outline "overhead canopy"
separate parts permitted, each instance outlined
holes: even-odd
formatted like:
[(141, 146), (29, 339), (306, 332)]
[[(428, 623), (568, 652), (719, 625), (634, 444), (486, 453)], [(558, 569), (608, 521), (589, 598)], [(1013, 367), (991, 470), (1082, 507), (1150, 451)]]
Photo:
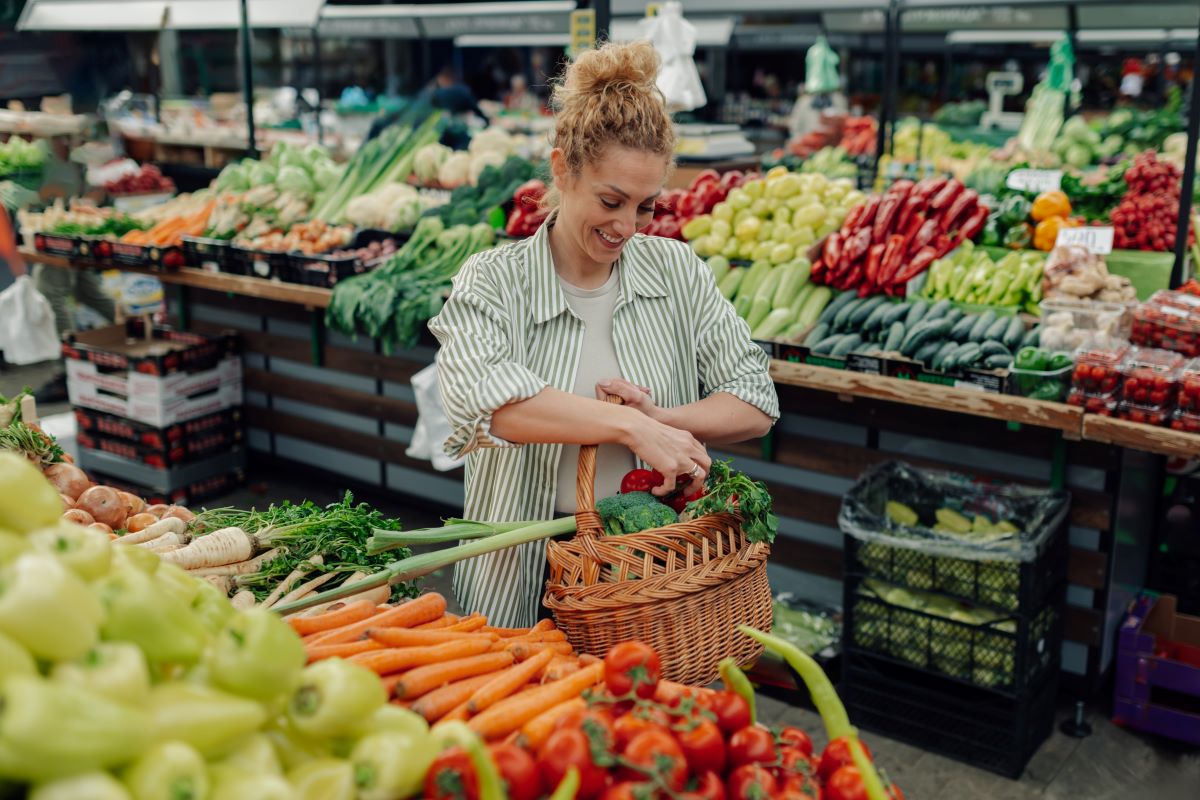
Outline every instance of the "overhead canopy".
[[(233, 29), (240, 27), (240, 0), (28, 0), (17, 24), (17, 30), (42, 31), (149, 31), (163, 28), (181, 30), (210, 30)], [(249, 25), (256, 28), (313, 28), (324, 0), (248, 0)]]
[[(688, 17), (684, 18), (696, 28), (697, 46), (704, 47), (728, 47), (736, 22), (733, 17), (707, 18), (698, 18)], [(610, 38), (617, 42), (629, 42), (638, 38), (638, 28), (641, 18), (622, 18), (613, 20), (610, 30)]]
[[(548, 36), (568, 37), (570, 14), (576, 7), (576, 0), (519, 0), (514, 2), (382, 5), (326, 5), (322, 11), (317, 31), (323, 36), (371, 37), (376, 38), (444, 38), (457, 39), (464, 36), (499, 35), (513, 38), (506, 40), (510, 45), (533, 44)], [(467, 39), (467, 46), (484, 46), (473, 43), (480, 40)], [(522, 36), (531, 40), (521, 42)]]

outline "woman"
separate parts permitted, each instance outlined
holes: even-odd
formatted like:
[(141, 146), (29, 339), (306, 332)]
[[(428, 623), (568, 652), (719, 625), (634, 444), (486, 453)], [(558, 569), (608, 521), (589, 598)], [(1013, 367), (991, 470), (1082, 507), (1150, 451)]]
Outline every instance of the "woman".
[[(649, 222), (672, 161), (675, 133), (655, 83), (659, 63), (654, 48), (646, 43), (608, 45), (578, 57), (555, 90), (556, 129), (550, 165), (558, 208), (529, 240), (473, 256), (462, 268), (442, 313), (429, 323), (441, 346), (437, 358), (442, 397), (453, 431), (445, 450), (454, 457), (467, 454), (465, 517), (495, 521), (537, 520), (575, 511), (575, 479), (580, 444), (598, 444), (596, 497), (614, 494), (624, 473), (641, 462), (666, 475), (663, 494), (675, 488), (676, 476), (687, 476), (687, 491), (700, 487), (711, 463), (703, 444), (738, 441), (765, 434), (778, 416), (778, 403), (764, 353), (750, 341), (749, 329), (720, 294), (708, 268), (680, 241), (634, 235)], [(455, 591), (463, 608), (484, 613), (498, 626), (530, 626), (538, 616), (545, 564), (545, 544), (537, 543), (462, 562), (455, 568)], [(620, 395), (625, 405), (602, 402), (603, 394)]]

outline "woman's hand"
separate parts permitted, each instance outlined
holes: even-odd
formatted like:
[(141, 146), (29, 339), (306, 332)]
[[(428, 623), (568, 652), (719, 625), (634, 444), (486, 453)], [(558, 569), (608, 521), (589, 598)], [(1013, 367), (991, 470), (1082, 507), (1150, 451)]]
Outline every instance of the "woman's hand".
[(639, 386), (620, 378), (615, 378), (600, 381), (596, 385), (596, 393), (597, 399), (606, 400), (608, 395), (619, 396), (625, 405), (655, 419), (659, 419), (658, 413), (660, 410), (654, 402), (649, 388)]
[(711, 460), (704, 446), (689, 433), (659, 422), (643, 413), (635, 417), (625, 444), (637, 457), (664, 476), (664, 483), (651, 491), (657, 496), (664, 496), (675, 490), (677, 476), (688, 476), (689, 480), (682, 488), (685, 494), (691, 494), (702, 488), (711, 465)]

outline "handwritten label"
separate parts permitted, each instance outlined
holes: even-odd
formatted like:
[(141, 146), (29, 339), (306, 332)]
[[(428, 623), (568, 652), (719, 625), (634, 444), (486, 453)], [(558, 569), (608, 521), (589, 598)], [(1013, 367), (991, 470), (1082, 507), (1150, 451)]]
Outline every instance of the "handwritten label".
[(1093, 254), (1107, 255), (1113, 251), (1114, 229), (1110, 227), (1065, 227), (1060, 229), (1056, 241), (1055, 246), (1079, 245), (1084, 247)]
[(1062, 170), (1017, 169), (1009, 173), (1006, 180), (1006, 185), (1011, 189), (1038, 193), (1059, 190), (1061, 186)]

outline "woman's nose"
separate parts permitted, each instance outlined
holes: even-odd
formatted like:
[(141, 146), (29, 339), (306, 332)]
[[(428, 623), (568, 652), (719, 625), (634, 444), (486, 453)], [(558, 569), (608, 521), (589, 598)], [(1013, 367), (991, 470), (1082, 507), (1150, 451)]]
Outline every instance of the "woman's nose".
[(618, 215), (614, 225), (616, 232), (624, 238), (630, 238), (636, 231), (636, 211), (631, 212), (624, 212)]

